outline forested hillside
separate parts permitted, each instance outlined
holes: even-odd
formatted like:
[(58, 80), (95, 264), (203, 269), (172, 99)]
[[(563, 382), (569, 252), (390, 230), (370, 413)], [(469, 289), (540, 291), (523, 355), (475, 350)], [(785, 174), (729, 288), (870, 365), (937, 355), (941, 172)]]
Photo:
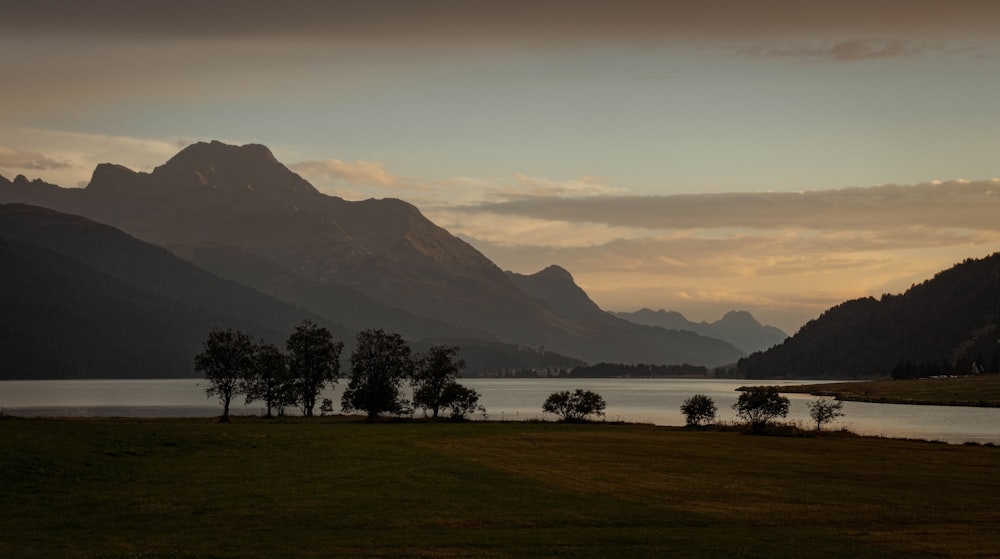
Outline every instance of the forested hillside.
[(739, 370), (749, 378), (886, 378), (902, 363), (932, 366), (937, 372), (965, 374), (981, 369), (995, 371), (1000, 363), (1000, 343), (997, 326), (1000, 321), (1000, 252), (982, 259), (969, 259), (898, 295), (883, 295), (880, 299), (866, 298), (848, 301), (830, 309), (804, 326), (791, 338), (769, 350), (755, 353), (739, 361)]

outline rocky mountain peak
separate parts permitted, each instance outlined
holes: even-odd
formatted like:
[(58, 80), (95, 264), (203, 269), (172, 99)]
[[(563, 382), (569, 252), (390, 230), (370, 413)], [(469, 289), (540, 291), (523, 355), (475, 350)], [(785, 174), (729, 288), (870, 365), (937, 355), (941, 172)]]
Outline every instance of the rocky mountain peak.
[(312, 196), (318, 193), (313, 186), (278, 161), (268, 147), (259, 144), (231, 145), (214, 140), (210, 142), (199, 142), (186, 147), (164, 164), (155, 168), (151, 176), (160, 181), (195, 184), (221, 191), (251, 191), (287, 200), (294, 200), (304, 196)]
[[(40, 185), (47, 184), (40, 179), (29, 180), (28, 178), (19, 173), (11, 183), (12, 184), (20, 186), (36, 185)], [(0, 177), (1, 180), (4, 177)]]
[(557, 265), (552, 265), (532, 275), (523, 275), (507, 271), (507, 275), (522, 291), (535, 298), (544, 301), (563, 316), (575, 319), (588, 318), (604, 313), (575, 282), (570, 272)]
[(89, 183), (87, 189), (92, 191), (117, 191), (132, 187), (135, 185), (138, 173), (122, 165), (107, 163), (102, 163), (96, 166)]
[(747, 311), (728, 311), (717, 324), (723, 323), (748, 327), (762, 327), (761, 323), (757, 320)]
[(575, 282), (573, 277), (570, 272), (558, 265), (551, 265), (536, 273), (535, 277), (543, 281), (557, 283), (561, 283), (565, 285), (571, 284), (575, 286)]

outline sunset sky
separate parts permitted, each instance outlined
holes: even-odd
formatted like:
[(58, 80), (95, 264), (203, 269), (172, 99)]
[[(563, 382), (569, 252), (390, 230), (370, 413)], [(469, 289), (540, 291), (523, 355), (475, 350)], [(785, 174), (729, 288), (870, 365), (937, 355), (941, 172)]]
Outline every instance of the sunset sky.
[(322, 191), (349, 199), (398, 197), (416, 204), (430, 219), (471, 243), (503, 268), (528, 274), (555, 263), (567, 268), (603, 309), (626, 311), (646, 307), (681, 311), (694, 320), (717, 320), (727, 310), (744, 309), (790, 333), (827, 308), (849, 298), (900, 291), (961, 260), (1000, 251), (1000, 117), (1000, 2), (984, 1), (545, 1), (164, 2), (35, 2), (5, 6), (0, 20), (0, 176), (21, 174), (67, 186), (85, 186), (96, 163), (112, 162), (149, 172), (190, 142), (215, 139), (234, 144), (262, 143)]

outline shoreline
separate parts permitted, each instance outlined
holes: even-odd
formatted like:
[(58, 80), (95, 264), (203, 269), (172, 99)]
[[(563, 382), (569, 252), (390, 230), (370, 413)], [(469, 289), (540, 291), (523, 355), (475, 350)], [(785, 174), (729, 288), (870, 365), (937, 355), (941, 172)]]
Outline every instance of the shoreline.
[[(838, 400), (885, 404), (966, 407), (989, 408), (1000, 408), (1000, 373), (985, 374), (954, 377), (894, 380), (857, 381), (836, 383), (789, 385), (756, 385), (760, 386), (772, 386), (782, 393), (807, 394), (817, 396), (832, 397)], [(752, 385), (743, 385), (736, 390), (744, 391)]]

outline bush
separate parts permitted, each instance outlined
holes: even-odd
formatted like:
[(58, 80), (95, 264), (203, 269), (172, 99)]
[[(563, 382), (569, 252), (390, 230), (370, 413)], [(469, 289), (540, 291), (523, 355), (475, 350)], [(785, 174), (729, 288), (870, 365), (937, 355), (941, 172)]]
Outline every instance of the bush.
[(712, 398), (702, 394), (696, 394), (684, 401), (679, 410), (686, 416), (686, 425), (689, 427), (697, 427), (714, 422), (716, 417), (717, 408)]
[(485, 412), (485, 408), (478, 403), (480, 396), (479, 392), (473, 389), (468, 388), (456, 382), (452, 382), (444, 388), (442, 401), (444, 406), (450, 410), (452, 420), (461, 420), (465, 419), (466, 415), (476, 412)]
[(738, 417), (748, 422), (752, 432), (758, 434), (763, 433), (769, 421), (779, 417), (786, 417), (789, 410), (790, 403), (788, 398), (780, 395), (775, 387), (752, 387), (745, 390), (740, 396), (737, 402), (732, 406)]
[(557, 392), (550, 395), (543, 404), (543, 412), (556, 414), (566, 421), (585, 421), (590, 415), (603, 416), (606, 405), (605, 400), (599, 394), (587, 390), (577, 389), (572, 393), (565, 391)]

